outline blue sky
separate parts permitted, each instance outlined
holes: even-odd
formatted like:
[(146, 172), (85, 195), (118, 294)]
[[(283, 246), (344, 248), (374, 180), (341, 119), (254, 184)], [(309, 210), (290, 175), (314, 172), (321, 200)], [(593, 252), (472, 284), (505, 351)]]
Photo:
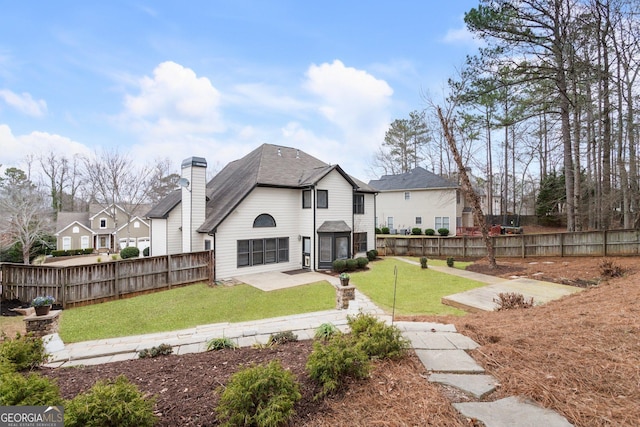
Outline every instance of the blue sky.
[(296, 147), (329, 163), (339, 163), (347, 172), (367, 182), (370, 178), (369, 165), (391, 122), (425, 106), (423, 93), (441, 94), (447, 80), (463, 63), (466, 55), (476, 53), (478, 45), (464, 29), (463, 14), (479, 3), (471, 0), (433, 1), (230, 1), (61, 1), (49, 2), (4, 2), (0, 16), (0, 165), (21, 167), (25, 155), (52, 152), (68, 155), (75, 153), (90, 155), (105, 148), (117, 148), (142, 163), (170, 157), (177, 169), (182, 159), (193, 156), (205, 157), (211, 166), (218, 169), (265, 143)]

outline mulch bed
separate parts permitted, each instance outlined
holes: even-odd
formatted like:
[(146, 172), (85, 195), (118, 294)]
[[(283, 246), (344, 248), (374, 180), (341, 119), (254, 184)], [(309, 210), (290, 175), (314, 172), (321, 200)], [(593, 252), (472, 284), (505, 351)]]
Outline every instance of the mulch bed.
[[(599, 273), (600, 258), (516, 259), (498, 261), (504, 268), (493, 272), (479, 262), (473, 267), (487, 273), (510, 277), (514, 275), (571, 283), (582, 281), (599, 284), (579, 293), (532, 309), (471, 314), (463, 317), (424, 317), (412, 319), (454, 323), (458, 330), (482, 345), (471, 354), (502, 384), (488, 399), (517, 395), (529, 397), (541, 405), (559, 412), (576, 426), (637, 426), (640, 415), (640, 277), (635, 266), (639, 258), (607, 258), (625, 271), (623, 278), (603, 279)], [(451, 406), (450, 399), (458, 400), (466, 398), (448, 389), (427, 382), (424, 368), (413, 354), (405, 360), (377, 362), (369, 380), (351, 382), (336, 396), (317, 401), (312, 400), (318, 389), (305, 373), (304, 366), (311, 349), (311, 342), (297, 342), (266, 349), (244, 349), (128, 361), (81, 368), (57, 369), (41, 369), (44, 375), (57, 379), (64, 397), (69, 398), (88, 388), (99, 379), (125, 375), (146, 393), (157, 396), (156, 410), (160, 416), (160, 425), (208, 426), (217, 424), (214, 409), (218, 398), (214, 391), (226, 382), (232, 373), (252, 363), (264, 363), (276, 358), (297, 376), (303, 396), (291, 425), (300, 426), (470, 426), (472, 421), (462, 419)]]

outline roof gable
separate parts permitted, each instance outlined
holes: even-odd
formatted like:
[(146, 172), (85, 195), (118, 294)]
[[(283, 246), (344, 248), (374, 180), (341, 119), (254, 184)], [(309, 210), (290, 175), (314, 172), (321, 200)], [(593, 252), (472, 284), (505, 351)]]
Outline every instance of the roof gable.
[(371, 180), (368, 185), (380, 191), (407, 190), (432, 189), (438, 189), (449, 188), (454, 189), (459, 187), (456, 183), (428, 171), (421, 167), (416, 168), (406, 173), (394, 175), (386, 175), (377, 180)]

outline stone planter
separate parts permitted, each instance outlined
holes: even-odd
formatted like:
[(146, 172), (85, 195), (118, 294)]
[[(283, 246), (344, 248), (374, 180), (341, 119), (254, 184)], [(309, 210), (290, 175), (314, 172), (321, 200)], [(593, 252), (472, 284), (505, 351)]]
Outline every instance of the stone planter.
[(51, 307), (51, 305), (48, 305), (44, 306), (38, 306), (34, 307), (35, 311), (35, 314), (38, 316), (44, 316), (49, 314)]
[(349, 286), (349, 280), (351, 279), (347, 278), (345, 279), (340, 279), (341, 285), (344, 286)]

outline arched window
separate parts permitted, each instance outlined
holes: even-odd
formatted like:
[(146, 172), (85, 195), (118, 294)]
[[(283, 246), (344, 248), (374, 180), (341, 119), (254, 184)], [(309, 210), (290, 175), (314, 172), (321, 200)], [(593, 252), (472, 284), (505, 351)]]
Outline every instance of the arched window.
[(274, 219), (271, 215), (267, 214), (261, 214), (255, 218), (253, 225), (254, 228), (261, 227), (276, 227), (276, 223)]

